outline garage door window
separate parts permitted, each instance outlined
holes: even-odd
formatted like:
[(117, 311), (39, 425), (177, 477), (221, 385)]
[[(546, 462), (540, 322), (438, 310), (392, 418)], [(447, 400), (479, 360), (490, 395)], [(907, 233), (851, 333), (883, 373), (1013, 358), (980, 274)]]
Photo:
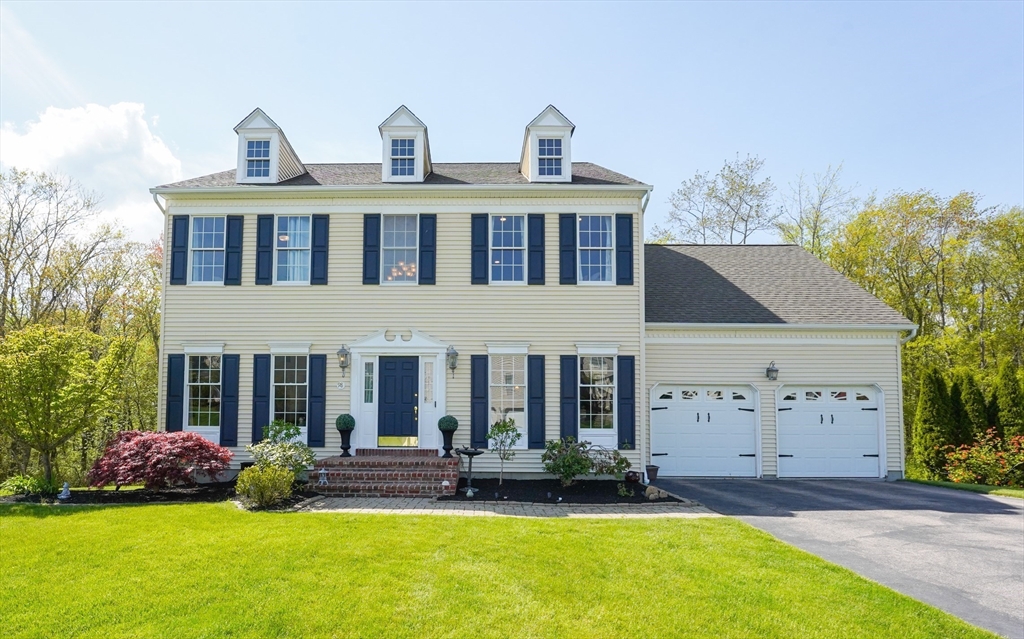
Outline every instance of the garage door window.
[(598, 440), (606, 438), (614, 443), (614, 411), (615, 389), (614, 370), (615, 356), (580, 356), (580, 431), (581, 439), (586, 439), (596, 443), (605, 443)]

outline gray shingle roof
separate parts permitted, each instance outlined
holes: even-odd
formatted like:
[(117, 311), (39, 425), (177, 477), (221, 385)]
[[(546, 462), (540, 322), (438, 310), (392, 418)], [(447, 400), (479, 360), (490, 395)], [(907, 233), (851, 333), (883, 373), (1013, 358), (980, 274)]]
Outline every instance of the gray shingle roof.
[[(240, 185), (236, 183), (236, 173), (234, 169), (164, 185), (156, 188), (178, 189), (232, 187), (271, 188), (281, 186), (368, 186), (381, 184), (381, 164), (377, 163), (359, 164), (305, 164), (307, 173), (277, 184), (254, 184)], [(410, 186), (433, 185), (528, 185), (542, 188), (547, 184), (531, 183), (519, 172), (519, 163), (434, 163), (432, 173), (421, 183), (398, 183)], [(647, 186), (638, 181), (595, 164), (575, 161), (572, 165), (572, 185), (628, 185)]]
[(914, 325), (899, 313), (800, 247), (793, 245), (645, 245), (646, 321), (656, 323), (718, 323), (872, 325)]

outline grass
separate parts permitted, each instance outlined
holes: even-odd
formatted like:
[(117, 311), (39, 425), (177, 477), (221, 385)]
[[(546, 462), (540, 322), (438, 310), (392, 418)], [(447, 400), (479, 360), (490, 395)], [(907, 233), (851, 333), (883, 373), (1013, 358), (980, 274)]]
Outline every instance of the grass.
[(242, 512), (229, 504), (95, 507), (0, 506), (0, 623), (5, 637), (475, 637), (800, 637), (853, 637), (958, 638), (994, 636), (953, 617), (794, 548), (734, 519), (548, 519)]
[(1024, 488), (1004, 487), (943, 481), (914, 479), (906, 479), (906, 481), (922, 484), (955, 489), (979, 493), (1006, 496), (1020, 498), (1024, 499)]

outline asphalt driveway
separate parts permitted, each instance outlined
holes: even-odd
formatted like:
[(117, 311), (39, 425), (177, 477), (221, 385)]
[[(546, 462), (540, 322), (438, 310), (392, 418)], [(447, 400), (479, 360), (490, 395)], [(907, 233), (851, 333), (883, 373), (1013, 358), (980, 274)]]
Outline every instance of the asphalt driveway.
[(786, 542), (984, 628), (1013, 639), (1024, 639), (1024, 500), (990, 496), (905, 482), (842, 480), (699, 480), (662, 478), (655, 484), (676, 494), (696, 500), (718, 512), (738, 518)]

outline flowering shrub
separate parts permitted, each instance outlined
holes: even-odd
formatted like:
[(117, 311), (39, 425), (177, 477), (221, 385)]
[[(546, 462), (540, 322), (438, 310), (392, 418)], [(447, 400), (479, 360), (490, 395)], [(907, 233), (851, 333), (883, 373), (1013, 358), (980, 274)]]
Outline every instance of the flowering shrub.
[(291, 496), (294, 479), (294, 475), (288, 468), (272, 465), (257, 465), (245, 469), (238, 476), (236, 484), (236, 493), (248, 507), (264, 508), (275, 505)]
[(301, 431), (298, 426), (282, 420), (276, 420), (265, 428), (263, 440), (256, 444), (247, 445), (246, 449), (252, 456), (256, 466), (274, 466), (288, 469), (295, 479), (316, 461), (315, 453), (304, 443), (297, 441)]
[(631, 467), (630, 462), (617, 451), (595, 446), (587, 441), (577, 442), (572, 436), (563, 439), (547, 441), (541, 458), (544, 463), (544, 470), (559, 478), (563, 486), (571, 486), (577, 477), (592, 472), (598, 475), (612, 474), (618, 477)]
[(1005, 441), (999, 437), (995, 429), (991, 428), (973, 444), (958, 447), (946, 446), (946, 473), (952, 482), (982, 484), (996, 486), (1024, 486), (1024, 436), (1014, 436)]
[(194, 484), (194, 473), (202, 473), (213, 479), (229, 466), (233, 454), (228, 449), (212, 443), (196, 433), (186, 432), (159, 432), (125, 431), (117, 434), (107, 447), (102, 457), (96, 461), (88, 475), (90, 485), (96, 487), (112, 484), (119, 486), (140, 483), (151, 489), (161, 488), (178, 484)]

